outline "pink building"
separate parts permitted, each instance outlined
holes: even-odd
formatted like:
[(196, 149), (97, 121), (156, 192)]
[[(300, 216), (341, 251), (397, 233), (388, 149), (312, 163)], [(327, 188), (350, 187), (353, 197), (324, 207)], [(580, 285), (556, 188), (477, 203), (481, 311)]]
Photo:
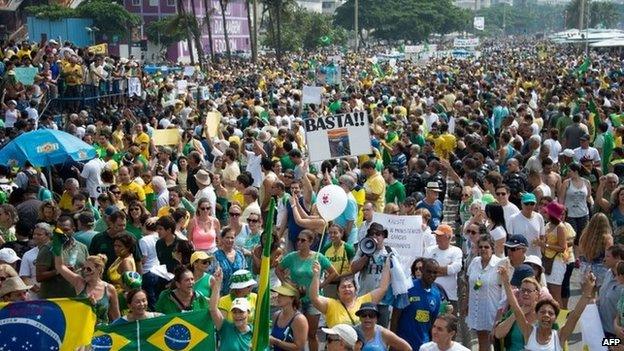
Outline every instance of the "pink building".
[[(247, 17), (247, 0), (229, 0), (225, 13), (231, 51), (250, 51), (250, 36)], [(220, 6), (218, 0), (194, 0), (196, 17), (202, 29), (202, 43), (204, 52), (208, 55), (210, 51), (208, 32), (205, 24), (206, 4), (209, 9), (213, 43), (212, 44), (215, 53), (226, 52), (226, 47)], [(176, 14), (177, 0), (124, 0), (124, 6), (129, 12), (137, 14), (143, 19), (143, 26), (161, 18)], [(178, 61), (189, 61), (189, 49), (186, 41), (182, 41), (168, 48), (167, 53), (167, 59)], [(127, 54), (132, 54), (136, 57), (140, 57), (140, 48), (136, 44), (137, 39), (145, 38), (142, 27), (134, 36), (139, 38), (134, 39), (135, 44), (127, 48)], [(157, 61), (158, 47), (150, 42), (144, 57), (146, 61)], [(183, 0), (186, 13), (192, 13), (190, 0)], [(126, 49), (120, 45), (119, 52), (123, 57)], [(196, 49), (193, 44), (194, 57), (197, 58)]]

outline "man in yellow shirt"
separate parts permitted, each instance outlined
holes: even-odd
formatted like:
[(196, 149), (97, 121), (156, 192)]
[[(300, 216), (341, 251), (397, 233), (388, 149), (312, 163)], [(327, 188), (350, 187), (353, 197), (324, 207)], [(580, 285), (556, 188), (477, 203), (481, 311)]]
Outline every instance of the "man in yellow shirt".
[(66, 91), (66, 95), (72, 97), (79, 96), (81, 91), (81, 87), (84, 82), (84, 73), (82, 65), (79, 62), (78, 56), (72, 54), (67, 62), (63, 65), (62, 70), (63, 75), (67, 86)]
[(385, 199), (386, 183), (381, 174), (375, 170), (375, 164), (371, 161), (366, 161), (361, 165), (362, 173), (366, 176), (366, 180), (364, 184), (365, 196), (366, 200), (370, 201), (374, 204), (376, 212), (383, 212), (385, 204)]
[(133, 139), (133, 143), (139, 147), (141, 151), (141, 155), (143, 155), (148, 161), (150, 158), (149, 150), (150, 142), (150, 138), (148, 134), (143, 130), (143, 124), (137, 123), (134, 128), (135, 134)]
[(119, 180), (119, 187), (122, 193), (131, 193), (135, 194), (140, 201), (145, 202), (146, 196), (143, 188), (138, 184), (132, 181), (131, 171), (128, 167), (124, 166), (119, 168), (118, 174)]
[(64, 212), (68, 213), (73, 211), (73, 207), (72, 202), (73, 196), (79, 192), (79, 182), (74, 178), (68, 178), (64, 184), (64, 191), (60, 199), (59, 204), (60, 209)]

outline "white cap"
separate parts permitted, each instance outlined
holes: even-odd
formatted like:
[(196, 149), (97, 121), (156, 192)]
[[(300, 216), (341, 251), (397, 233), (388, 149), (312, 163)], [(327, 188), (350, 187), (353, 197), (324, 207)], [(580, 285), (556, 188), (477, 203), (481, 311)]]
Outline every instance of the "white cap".
[(574, 151), (571, 149), (565, 149), (564, 151), (559, 154), (565, 156), (570, 157), (574, 157)]
[(14, 250), (10, 248), (4, 248), (0, 249), (0, 261), (6, 262), (6, 263), (10, 264), (14, 263), (20, 259)]
[(248, 312), (250, 311), (250, 306), (249, 301), (245, 298), (237, 298), (233, 300), (230, 310), (231, 311), (235, 309)]
[(345, 343), (351, 347), (354, 347), (356, 342), (358, 338), (356, 332), (352, 326), (345, 324), (338, 324), (331, 328), (322, 328), (323, 332), (329, 335), (338, 335)]
[(543, 267), (541, 258), (535, 255), (527, 255), (524, 261), (524, 263), (530, 263)]

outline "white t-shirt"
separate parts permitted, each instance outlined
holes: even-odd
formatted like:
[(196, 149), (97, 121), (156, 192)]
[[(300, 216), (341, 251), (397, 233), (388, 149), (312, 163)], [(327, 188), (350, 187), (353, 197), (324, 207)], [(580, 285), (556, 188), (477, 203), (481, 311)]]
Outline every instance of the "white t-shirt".
[(516, 214), (511, 220), (509, 227), (511, 228), (510, 235), (521, 234), (527, 239), (529, 246), (526, 255), (535, 255), (541, 258), (541, 250), (539, 246), (533, 244), (532, 242), (540, 237), (545, 235), (544, 221), (542, 216), (538, 212), (533, 212), (531, 218), (527, 218), (521, 213)]
[(255, 153), (247, 151), (246, 153), (247, 157), (247, 166), (246, 170), (250, 172), (253, 178), (253, 186), (260, 189), (263, 179), (263, 175), (261, 166), (261, 162), (262, 156), (260, 155), (255, 155)]
[(160, 265), (157, 255), (156, 248), (155, 246), (158, 239), (158, 235), (154, 233), (142, 237), (139, 241), (139, 247), (141, 251), (143, 258), (143, 272), (147, 272), (154, 267)]
[(445, 290), (450, 301), (458, 301), (457, 292), (457, 275), (460, 271), (462, 267), (462, 259), (463, 255), (462, 250), (458, 247), (450, 245), (446, 250), (440, 250), (436, 244), (436, 246), (432, 246), (426, 249), (424, 255), (425, 258), (432, 258), (436, 260), (441, 267), (447, 266), (447, 275), (438, 277), (435, 282), (441, 285)]
[(562, 148), (562, 147), (559, 141), (552, 139), (546, 139), (543, 143), (543, 145), (548, 146), (549, 150), (550, 150), (549, 154), (549, 158), (555, 163), (559, 162), (558, 161), (559, 153), (561, 152)]
[(502, 226), (497, 226), (490, 231), (490, 235), (494, 241), (497, 241), (501, 239), (506, 238), (507, 233), (506, 232), (503, 228)]
[(509, 201), (507, 205), (503, 206), (504, 216), (507, 232), (511, 234), (512, 232), (510, 231), (511, 227), (511, 218), (520, 212), (519, 208), (514, 204), (510, 202)]
[(36, 282), (36, 272), (35, 261), (38, 255), (39, 251), (39, 247), (35, 247), (24, 253), (21, 261), (19, 271), (19, 277), (26, 277), (30, 278), (32, 282)]
[(104, 161), (96, 157), (85, 164), (81, 173), (81, 176), (86, 179), (86, 187), (90, 197), (97, 198), (103, 191), (99, 188), (102, 184), (101, 177), (101, 173), (106, 165)]
[(580, 162), (583, 157), (588, 158), (592, 160), (594, 162), (600, 162), (601, 158), (599, 153), (597, 149), (593, 147), (589, 147), (586, 149), (582, 149), (581, 147), (577, 147), (579, 148), (574, 149), (574, 159), (576, 162)]
[[(432, 341), (424, 344), (418, 349), (421, 351), (440, 351), (440, 349), (436, 343)], [(451, 347), (445, 350), (446, 351), (469, 351), (471, 350), (467, 348), (456, 342), (451, 342)]]

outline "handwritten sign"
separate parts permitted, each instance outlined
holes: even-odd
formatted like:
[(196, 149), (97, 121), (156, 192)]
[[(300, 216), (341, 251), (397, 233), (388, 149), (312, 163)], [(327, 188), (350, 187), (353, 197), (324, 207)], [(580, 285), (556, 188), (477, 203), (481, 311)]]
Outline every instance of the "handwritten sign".
[(180, 132), (176, 127), (171, 129), (160, 129), (154, 130), (153, 137), (154, 143), (156, 146), (167, 145), (177, 145), (180, 141)]
[(422, 231), (422, 216), (406, 216), (392, 215), (380, 213), (373, 213), (373, 222), (381, 224), (384, 228), (388, 230), (388, 237), (384, 240), (384, 244), (394, 248), (399, 254), (399, 260), (406, 272), (410, 272), (411, 265), (416, 257), (422, 257), (424, 250), (424, 243)]

